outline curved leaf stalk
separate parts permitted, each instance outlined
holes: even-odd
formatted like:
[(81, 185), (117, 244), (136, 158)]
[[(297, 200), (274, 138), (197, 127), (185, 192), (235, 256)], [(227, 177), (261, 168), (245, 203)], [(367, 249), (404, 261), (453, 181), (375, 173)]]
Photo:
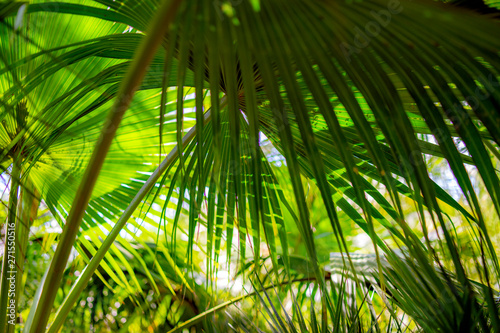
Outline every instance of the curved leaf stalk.
[[(16, 267), (15, 253), (12, 253), (12, 248), (13, 246), (15, 251), (15, 236), (16, 210), (18, 199), (18, 193), (21, 170), (20, 157), (20, 153), (16, 153), (13, 161), (11, 175), (11, 186), (9, 195), (8, 216), (5, 226), (5, 234), (2, 270), (0, 286), (0, 332), (3, 333), (7, 331), (7, 325), (15, 326), (16, 318), (9, 318), (7, 321), (8, 310), (10, 314), (11, 308), (8, 309), (9, 299), (15, 301), (12, 303), (14, 316), (17, 312), (17, 306), (14, 298), (11, 297), (11, 283), (8, 281), (12, 278), (16, 281), (16, 273), (19, 274)], [(12, 320), (14, 320), (14, 325), (7, 323)], [(17, 290), (13, 289), (14, 295), (17, 293)], [(9, 237), (14, 237), (13, 240), (9, 240)], [(16, 289), (16, 285), (14, 281), (13, 285)]]
[(83, 217), (99, 174), (116, 132), (125, 112), (128, 108), (136, 90), (140, 85), (147, 69), (165, 36), (182, 0), (166, 0), (158, 9), (148, 32), (142, 42), (138, 50), (123, 82), (114, 104), (108, 116), (79, 187), (67, 218), (65, 226), (44, 283), (38, 304), (33, 306), (32, 311), (36, 311), (29, 332), (41, 332), (45, 331), (51, 311), (66, 265)]
[[(49, 328), (48, 332), (53, 333), (58, 332), (76, 301), (77, 301), (85, 287), (116, 238), (140, 203), (153, 187), (160, 177), (171, 164), (175, 162), (179, 155), (179, 151), (178, 146), (175, 146), (154, 172), (148, 179), (130, 203), (109, 234), (103, 242), (70, 291), (57, 312), (54, 320)], [(191, 142), (195, 136), (197, 131), (197, 126), (195, 126), (182, 138), (182, 146), (185, 146)], [(204, 122), (206, 123), (210, 120), (211, 114), (209, 109), (204, 116)]]

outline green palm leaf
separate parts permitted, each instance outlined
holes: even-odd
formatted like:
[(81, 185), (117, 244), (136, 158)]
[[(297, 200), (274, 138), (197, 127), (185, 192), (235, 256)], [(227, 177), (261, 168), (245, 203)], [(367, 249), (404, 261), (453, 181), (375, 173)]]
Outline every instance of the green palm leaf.
[[(363, 294), (355, 263), (350, 257), (344, 224), (349, 219), (367, 233), (372, 241), (380, 289), (387, 288), (422, 329), (467, 327), (466, 321), (458, 326), (448, 319), (471, 308), (482, 328), (499, 324), (489, 281), (497, 281), (500, 269), (488, 225), (489, 215), (500, 213), (500, 196), (496, 160), (492, 156), (500, 144), (498, 107), (500, 103), (498, 21), (451, 6), (424, 1), (407, 2), (370, 0), (360, 2), (281, 0), (263, 2), (213, 3), (183, 0), (167, 35), (161, 36), (163, 48), (154, 56), (136, 95), (114, 137), (78, 233), (77, 250), (89, 260), (158, 163), (175, 144), (179, 156), (167, 167), (163, 179), (155, 179), (153, 192), (141, 191), (135, 206), (144, 205), (120, 222), (120, 230), (132, 215), (131, 226), (144, 231), (140, 236), (126, 228), (124, 232), (142, 246), (161, 237), (170, 251), (174, 252), (182, 235), (187, 236), (186, 262), (193, 269), (196, 247), (205, 252), (207, 281), (218, 274), (220, 265), (238, 260), (243, 267), (248, 257), (255, 261), (250, 277), (257, 275), (261, 254), (260, 242), (265, 242), (275, 274), (281, 257), (287, 274), (291, 271), (287, 231), (291, 227), (300, 234), (322, 301), (323, 321), (338, 320), (343, 304), (330, 295), (332, 288), (325, 281), (311, 219), (315, 212), (308, 207), (306, 185), (317, 191), (335, 240), (335, 248), (346, 254), (344, 263), (353, 270), (357, 293)], [(160, 4), (154, 1), (143, 2), (106, 0), (2, 5), (1, 11), (0, 121), (1, 166), (5, 172), (12, 162), (22, 162), (23, 176), (29, 178), (63, 228), (74, 199), (106, 119), (105, 111), (120, 99), (120, 85), (129, 83), (126, 71), (136, 63), (133, 56)], [(125, 237), (117, 237), (120, 248), (112, 246), (102, 265), (106, 274), (127, 291), (143, 291), (122, 249), (136, 257), (153, 289), (159, 291), (153, 275), (166, 276), (161, 267), (149, 268)], [(413, 297), (404, 286), (423, 292), (426, 283), (436, 290), (455, 288), (439, 277), (434, 266), (449, 270), (462, 295), (434, 328), (423, 304), (413, 307), (406, 302)], [(447, 210), (457, 210), (473, 233), (482, 256), (479, 273), (486, 281), (481, 288), (473, 288), (463, 264)], [(465, 199), (461, 202), (442, 189), (431, 177), (427, 157), (444, 158)], [(385, 229), (416, 263), (412, 268), (385, 272), (381, 254), (394, 258), (389, 242), (378, 234)], [(482, 206), (469, 166), (478, 172), (494, 211)], [(274, 329), (293, 330), (263, 294)], [(287, 167), (283, 176), (262, 147), (264, 135)], [(405, 208), (408, 201), (414, 203), (420, 230), (416, 230)], [(478, 303), (487, 302), (491, 325), (481, 316)], [(22, 105), (28, 110), (24, 126), (19, 126)], [(430, 239), (431, 230), (440, 230), (438, 243)], [(211, 124), (203, 124), (207, 108), (211, 108)], [(183, 137), (192, 126), (197, 133), (184, 142)], [(197, 238), (199, 227), (206, 229), (206, 240)], [(412, 280), (410, 276), (421, 269), (426, 273)], [(13, 161), (16, 151), (23, 151), (19, 161)], [(22, 28), (16, 25), (26, 12)], [(373, 304), (363, 302), (373, 314)], [(353, 316), (349, 325), (360, 325)], [(237, 260), (231, 247), (238, 247)]]

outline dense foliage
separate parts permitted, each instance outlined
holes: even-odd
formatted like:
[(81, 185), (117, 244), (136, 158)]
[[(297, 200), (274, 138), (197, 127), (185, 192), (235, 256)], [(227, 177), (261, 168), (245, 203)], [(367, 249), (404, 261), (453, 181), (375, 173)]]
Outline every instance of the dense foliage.
[(403, 0), (213, 0), (36, 0), (0, 2), (0, 160), (2, 188), (2, 273), (0, 283), (0, 332), (179, 332), (183, 331), (292, 332), (500, 332), (499, 294), (500, 134), (500, 31), (499, 2)]

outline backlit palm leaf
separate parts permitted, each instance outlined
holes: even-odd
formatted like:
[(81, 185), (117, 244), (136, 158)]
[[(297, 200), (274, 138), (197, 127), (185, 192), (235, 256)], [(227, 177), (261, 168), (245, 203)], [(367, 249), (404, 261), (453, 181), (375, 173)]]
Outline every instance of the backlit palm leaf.
[[(487, 251), (490, 264), (483, 262), (484, 272), (498, 278), (498, 261), (487, 231), (485, 216), (500, 212), (500, 196), (497, 172), (491, 156), (500, 143), (500, 118), (497, 109), (500, 104), (498, 21), (459, 9), (424, 1), (393, 1), (367, 0), (355, 4), (341, 1), (244, 1), (231, 4), (184, 0), (171, 27), (115, 137), (85, 215), (78, 246), (92, 248), (85, 236), (97, 245), (126, 206), (163, 155), (176, 143), (180, 156), (169, 167), (163, 178), (145, 201), (136, 226), (163, 236), (174, 250), (180, 227), (185, 229), (188, 241), (187, 260), (193, 260), (193, 248), (197, 242), (207, 254), (207, 277), (214, 276), (221, 261), (222, 238), (226, 238), (226, 260), (230, 262), (234, 235), (242, 263), (248, 255), (259, 261), (261, 240), (267, 243), (274, 268), (280, 254), (288, 267), (288, 250), (284, 216), (291, 217), (304, 242), (313, 272), (332, 321), (340, 306), (332, 301), (320, 267), (304, 187), (305, 179), (311, 180), (321, 197), (340, 251), (348, 252), (339, 211), (360, 226), (373, 239), (381, 285), (398, 277), (384, 273), (377, 253), (392, 251), (376, 232), (382, 224), (419, 264), (431, 270), (426, 251), (433, 251), (428, 230), (440, 230), (439, 254), (430, 258), (445, 261), (465, 293), (470, 286), (443, 209), (449, 205), (461, 213), (479, 235), (481, 251)], [(6, 125), (0, 135), (4, 171), (10, 163), (16, 148), (23, 147), (23, 167), (62, 225), (104, 122), (142, 35), (157, 10), (158, 2), (115, 1), (28, 4), (25, 19), (52, 18), (45, 26), (30, 32), (28, 20), (16, 33), (15, 17), (22, 9), (5, 6), (5, 22), (0, 24), (3, 66), (0, 70), (2, 118)], [(463, 206), (431, 180), (423, 155), (445, 157), (466, 201)], [(292, 194), (287, 200), (280, 189), (284, 182), (261, 148), (263, 134), (283, 157)], [(475, 166), (496, 212), (482, 208), (465, 164)], [(414, 200), (422, 232), (412, 232), (402, 202), (407, 197)], [(22, 135), (16, 137), (15, 128), (23, 102), (29, 112)], [(196, 124), (196, 133), (186, 145), (180, 144), (187, 129)], [(109, 258), (106, 270), (111, 277), (117, 268), (116, 259)], [(206, 239), (200, 241), (196, 235), (201, 224), (206, 228)], [(210, 107), (211, 121), (204, 125), (203, 115)], [(176, 209), (173, 218), (165, 216), (170, 208)], [(475, 291), (488, 298), (488, 289)], [(113, 279), (119, 284), (120, 273)]]

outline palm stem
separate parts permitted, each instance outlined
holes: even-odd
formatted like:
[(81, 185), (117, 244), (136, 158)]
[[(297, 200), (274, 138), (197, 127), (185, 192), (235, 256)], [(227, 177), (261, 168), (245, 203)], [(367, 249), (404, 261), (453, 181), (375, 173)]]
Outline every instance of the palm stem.
[(182, 0), (165, 0), (159, 9), (150, 27), (149, 32), (143, 40), (127, 73), (126, 77), (122, 83), (114, 104), (105, 123), (75, 197), (57, 248), (52, 261), (37, 305), (35, 309), (35, 313), (30, 332), (44, 332), (62, 277), (65, 268), (83, 217), (99, 174), (117, 129), (125, 112), (128, 108), (135, 92), (140, 85), (147, 69), (164, 38)]
[[(171, 164), (175, 162), (179, 154), (178, 146), (175, 146), (159, 166), (148, 179), (130, 203), (113, 228), (81, 274), (57, 312), (48, 332), (58, 332), (65, 319), (76, 301), (77, 301), (85, 287), (116, 238), (140, 203), (156, 183), (159, 178)], [(182, 146), (186, 146), (195, 136), (198, 128), (194, 125), (182, 139)], [(211, 114), (210, 110), (205, 113), (204, 122), (207, 123), (210, 119)]]

